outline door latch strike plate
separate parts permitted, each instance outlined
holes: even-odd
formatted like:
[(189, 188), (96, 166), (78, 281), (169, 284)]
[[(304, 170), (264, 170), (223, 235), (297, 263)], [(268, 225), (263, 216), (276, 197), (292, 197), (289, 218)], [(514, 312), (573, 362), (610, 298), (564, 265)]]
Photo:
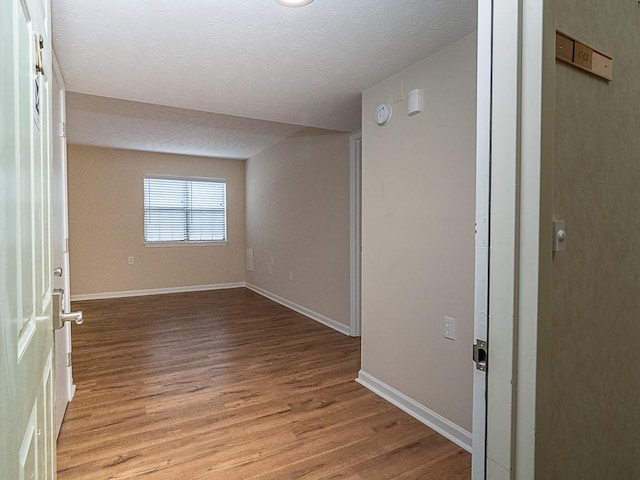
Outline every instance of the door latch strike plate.
[(481, 340), (476, 340), (476, 344), (473, 345), (473, 359), (476, 365), (477, 369), (483, 372), (488, 372), (488, 342)]

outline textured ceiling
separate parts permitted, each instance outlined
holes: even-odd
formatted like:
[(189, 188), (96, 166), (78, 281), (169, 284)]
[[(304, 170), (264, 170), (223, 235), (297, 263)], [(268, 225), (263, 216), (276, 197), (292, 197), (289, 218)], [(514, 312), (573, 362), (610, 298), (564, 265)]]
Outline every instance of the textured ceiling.
[(67, 92), (67, 138), (69, 143), (189, 155), (244, 159), (250, 158), (278, 142), (306, 128), (301, 126), (232, 116), (107, 98)]
[[(228, 138), (201, 141), (195, 148), (212, 154), (211, 145), (227, 145), (256, 127), (255, 139), (267, 131), (276, 131), (278, 136), (293, 125), (348, 131), (360, 128), (361, 92), (473, 31), (476, 24), (476, 0), (316, 0), (305, 8), (285, 8), (270, 0), (54, 0), (52, 16), (54, 46), (68, 91), (224, 115), (198, 117), (195, 112), (184, 112), (181, 123), (169, 118), (138, 118), (138, 123), (156, 122), (168, 132), (173, 121), (187, 130), (192, 121), (204, 129), (209, 127)], [(71, 112), (71, 119), (78, 118), (86, 136), (93, 122), (106, 122), (110, 116), (126, 117), (136, 108), (124, 103), (117, 103), (126, 111), (101, 115), (86, 108), (92, 99), (75, 97), (77, 110)], [(230, 116), (277, 122), (288, 126), (247, 122)], [(162, 134), (142, 142), (163, 142)], [(75, 137), (75, 121), (69, 125), (70, 138)], [(251, 150), (252, 140), (245, 140), (247, 151)]]

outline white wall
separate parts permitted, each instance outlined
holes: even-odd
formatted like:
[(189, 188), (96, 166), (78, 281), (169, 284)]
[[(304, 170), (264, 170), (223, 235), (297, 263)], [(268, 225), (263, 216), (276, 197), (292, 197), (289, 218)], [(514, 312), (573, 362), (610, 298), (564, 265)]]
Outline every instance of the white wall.
[[(247, 282), (252, 285), (320, 315), (347, 328), (349, 319), (349, 134), (307, 129), (248, 160), (246, 173), (247, 189), (247, 247), (254, 250), (254, 272), (247, 272)], [(289, 280), (289, 272), (293, 275), (293, 280)]]
[[(362, 370), (469, 432), (472, 418), (472, 369), (471, 352), (473, 328), (475, 178), (476, 40), (472, 34), (364, 92), (363, 108), (363, 241)], [(424, 90), (424, 112), (411, 117), (407, 115), (406, 92), (419, 87)], [(383, 128), (373, 122), (375, 105), (389, 102), (394, 108), (392, 122)], [(444, 339), (444, 316), (456, 318), (456, 341)]]

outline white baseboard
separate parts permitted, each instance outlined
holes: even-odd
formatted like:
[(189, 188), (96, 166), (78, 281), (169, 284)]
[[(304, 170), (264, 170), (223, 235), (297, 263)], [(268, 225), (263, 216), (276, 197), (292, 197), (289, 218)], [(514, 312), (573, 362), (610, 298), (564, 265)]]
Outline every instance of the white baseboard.
[(128, 291), (107, 292), (73, 295), (71, 297), (71, 301), (79, 301), (105, 299), (131, 297), (153, 295), (176, 293), (225, 289), (245, 287), (261, 295), (287, 307), (335, 330), (346, 335), (350, 335), (350, 327), (307, 308), (296, 304), (286, 299), (254, 285), (243, 282), (234, 283), (177, 287), (162, 288), (156, 289), (147, 289)]
[(360, 369), (358, 375), (357, 382), (391, 403), (467, 451), (472, 453), (472, 434), (457, 425), (390, 386)]
[(176, 293), (215, 290), (246, 287), (244, 282), (237, 283), (215, 284), (164, 288), (154, 289), (149, 289), (126, 291), (108, 292), (74, 295), (70, 296), (72, 301), (79, 301), (105, 299), (131, 297), (153, 295)]
[(259, 294), (291, 309), (333, 329), (345, 335), (350, 335), (350, 327), (309, 309), (300, 305), (294, 303), (273, 293), (251, 284), (247, 283), (245, 287)]

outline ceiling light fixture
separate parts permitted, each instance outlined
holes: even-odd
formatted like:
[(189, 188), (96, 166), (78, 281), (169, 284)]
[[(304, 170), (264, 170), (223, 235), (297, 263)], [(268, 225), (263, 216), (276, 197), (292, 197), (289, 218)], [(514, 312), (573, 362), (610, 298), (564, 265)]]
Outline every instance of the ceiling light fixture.
[(314, 0), (275, 0), (277, 3), (283, 6), (290, 7), (300, 7), (305, 6), (311, 3)]

